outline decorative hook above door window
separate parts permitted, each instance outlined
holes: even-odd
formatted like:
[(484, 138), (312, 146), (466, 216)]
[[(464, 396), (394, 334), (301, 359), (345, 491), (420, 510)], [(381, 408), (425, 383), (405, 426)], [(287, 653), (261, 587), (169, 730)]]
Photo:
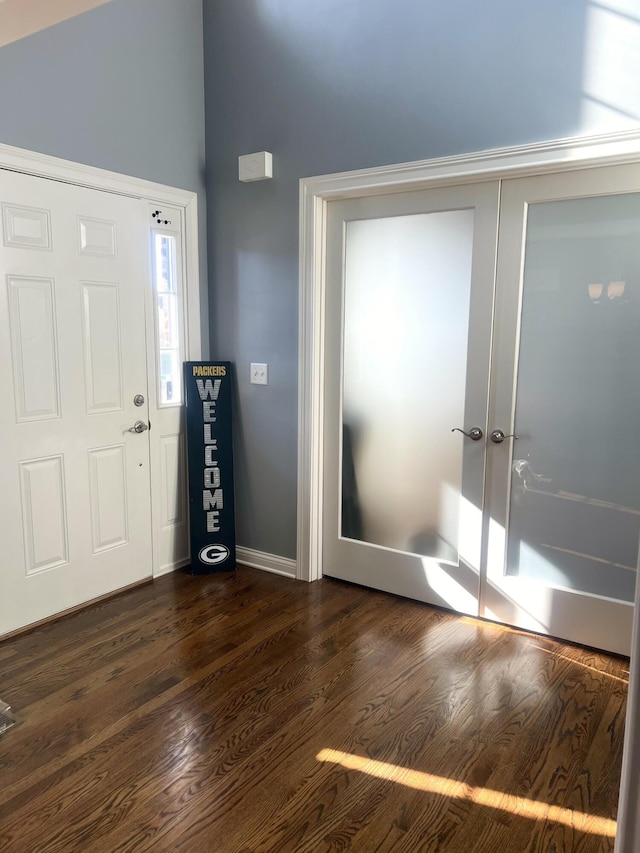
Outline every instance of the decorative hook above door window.
[(158, 225), (159, 224), (167, 225), (171, 224), (171, 221), (167, 219), (162, 219), (162, 210), (155, 210), (151, 215)]

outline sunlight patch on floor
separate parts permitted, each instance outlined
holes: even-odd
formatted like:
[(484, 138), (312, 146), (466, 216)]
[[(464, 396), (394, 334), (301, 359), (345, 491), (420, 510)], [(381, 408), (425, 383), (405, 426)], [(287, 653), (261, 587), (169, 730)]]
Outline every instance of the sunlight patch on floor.
[(629, 677), (621, 677), (585, 663), (581, 661), (560, 653), (556, 650), (549, 649), (545, 648), (534, 642), (529, 644), (537, 650), (553, 656), (555, 658), (565, 660), (583, 669), (587, 669), (595, 673), (600, 677), (615, 680), (627, 685), (629, 684)]
[(577, 831), (614, 838), (616, 833), (616, 822), (612, 820), (485, 788), (474, 787), (466, 783), (331, 749), (323, 749), (316, 757), (317, 761), (338, 764), (350, 770), (355, 770), (388, 781), (392, 781), (415, 789), (464, 800), (534, 820), (550, 821), (566, 825)]

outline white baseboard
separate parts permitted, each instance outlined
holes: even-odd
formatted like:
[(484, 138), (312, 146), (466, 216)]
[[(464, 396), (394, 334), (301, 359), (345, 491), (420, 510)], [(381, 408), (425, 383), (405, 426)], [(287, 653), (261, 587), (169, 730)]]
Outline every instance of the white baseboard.
[(265, 553), (247, 548), (241, 547), (236, 547), (236, 553), (237, 561), (244, 565), (294, 579), (297, 577), (297, 566), (295, 560)]

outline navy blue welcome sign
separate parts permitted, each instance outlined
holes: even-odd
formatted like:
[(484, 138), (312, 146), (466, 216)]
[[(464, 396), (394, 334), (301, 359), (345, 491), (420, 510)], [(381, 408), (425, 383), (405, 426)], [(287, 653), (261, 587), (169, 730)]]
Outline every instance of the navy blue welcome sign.
[(231, 403), (231, 362), (184, 362), (184, 384), (186, 404), (190, 518), (191, 574), (199, 574), (234, 570), (236, 565), (234, 490)]

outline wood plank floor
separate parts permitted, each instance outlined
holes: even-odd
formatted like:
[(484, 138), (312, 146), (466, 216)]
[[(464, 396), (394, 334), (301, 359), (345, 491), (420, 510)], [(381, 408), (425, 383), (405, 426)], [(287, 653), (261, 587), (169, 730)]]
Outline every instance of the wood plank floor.
[(0, 697), (11, 705), (20, 723), (0, 737), (0, 849), (6, 853), (72, 851), (180, 851), (216, 853), (316, 853), (320, 851), (397, 851), (511, 853), (587, 853), (613, 850), (629, 661), (492, 625), (326, 579), (309, 585), (241, 567), (236, 575), (169, 576), (0, 644)]

